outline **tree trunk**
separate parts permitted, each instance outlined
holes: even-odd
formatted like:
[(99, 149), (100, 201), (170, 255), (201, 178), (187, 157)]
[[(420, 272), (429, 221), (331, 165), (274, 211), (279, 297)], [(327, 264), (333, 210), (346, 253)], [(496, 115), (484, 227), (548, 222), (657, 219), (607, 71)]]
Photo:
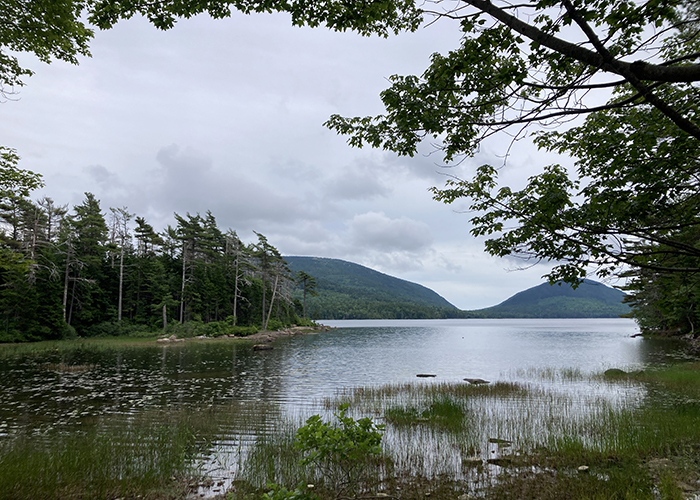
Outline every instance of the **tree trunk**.
[(180, 302), (180, 323), (182, 324), (184, 321), (185, 293), (186, 271), (186, 243), (187, 242), (183, 241), (183, 245), (182, 258), (183, 262), (182, 271), (181, 301)]
[(267, 316), (267, 319), (263, 328), (265, 330), (269, 321), (272, 311), (276, 294), (279, 277), (279, 275), (277, 275), (275, 280), (275, 284), (273, 288), (273, 293), (269, 309)]
[(124, 242), (122, 239), (122, 246), (120, 254), (120, 270), (119, 279), (118, 314), (118, 321), (121, 322), (122, 320), (123, 290), (123, 272), (124, 266), (123, 262), (124, 258)]
[(66, 256), (66, 263), (64, 277), (64, 286), (62, 306), (63, 310), (63, 318), (64, 322), (67, 322), (67, 302), (69, 279), (70, 252), (70, 246), (69, 244)]
[(239, 260), (237, 256), (235, 263), (234, 291), (233, 314), (233, 326), (237, 325), (237, 301), (239, 290), (238, 291), (239, 269)]

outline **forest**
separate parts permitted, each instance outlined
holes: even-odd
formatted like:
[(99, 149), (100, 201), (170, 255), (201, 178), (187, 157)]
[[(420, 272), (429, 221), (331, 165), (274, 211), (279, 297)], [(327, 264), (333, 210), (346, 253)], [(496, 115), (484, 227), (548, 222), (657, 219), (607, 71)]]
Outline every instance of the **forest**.
[[(180, 20), (204, 13), (218, 19), (241, 13), (283, 12), (291, 16), (291, 24), (386, 37), (436, 23), (458, 23), (463, 36), (454, 51), (435, 53), (422, 75), (390, 75), (389, 86), (380, 95), (386, 112), (376, 116), (330, 116), (325, 126), (346, 137), (351, 146), (383, 149), (399, 156), (422, 155), (421, 146), (430, 143), (445, 166), (457, 165), (479, 152), (485, 139), (501, 135), (509, 145), (526, 138), (542, 151), (573, 160), (573, 165), (532, 165), (539, 171), (523, 185), (510, 185), (499, 176), (511, 149), (501, 152), (503, 159), (473, 168), (464, 178), (448, 177), (443, 187), (431, 187), (436, 202), (467, 202), (469, 233), (484, 240), (485, 251), (492, 256), (522, 259), (523, 265), (550, 264), (549, 281), (579, 285), (585, 277), (616, 277), (625, 283), (636, 320), (645, 331), (697, 334), (700, 289), (700, 123), (700, 4), (693, 0), (541, 0), (516, 4), (507, 1), (467, 0), (454, 4), (400, 0), (357, 2), (326, 0), (315, 2), (250, 1), (170, 2), (102, 0), (93, 2), (11, 2), (0, 7), (6, 22), (0, 29), (0, 92), (22, 86), (33, 71), (24, 67), (13, 53), (29, 52), (45, 63), (55, 59), (77, 64), (79, 56), (88, 56), (95, 29), (106, 30), (123, 20), (140, 15), (158, 29), (169, 30)], [(2, 146), (0, 172), (3, 218), (8, 228), (2, 242), (0, 294), (4, 321), (2, 340), (94, 333), (98, 325), (121, 320), (151, 327), (173, 320), (223, 321), (228, 317), (232, 327), (288, 320), (294, 313), (281, 261), (262, 235), (246, 260), (253, 268), (239, 268), (235, 232), (221, 233), (211, 215), (177, 217), (176, 226), (159, 234), (143, 220), (135, 229), (135, 249), (129, 249), (125, 220), (133, 216), (119, 208), (105, 221), (93, 196), (71, 212), (48, 201), (27, 202), (28, 193), (41, 183), (39, 175), (17, 169), (16, 151)]]
[(301, 315), (301, 305), (291, 297), (296, 283), (281, 255), (263, 234), (257, 233), (257, 243), (244, 244), (233, 229), (220, 230), (213, 213), (174, 215), (174, 224), (158, 232), (143, 218), (131, 213), (125, 208), (111, 208), (105, 213), (93, 193), (85, 193), (84, 201), (70, 209), (46, 196), (34, 202), (28, 198), (29, 191), (41, 185), (41, 176), (16, 168), (17, 156), (5, 148), (0, 183), (0, 218), (4, 224), (0, 236), (0, 307), (2, 314), (0, 341), (9, 342), (119, 334), (150, 335), (163, 330), (180, 334), (250, 334), (262, 329), (275, 329), (285, 325), (306, 323), (297, 316), (296, 304)]

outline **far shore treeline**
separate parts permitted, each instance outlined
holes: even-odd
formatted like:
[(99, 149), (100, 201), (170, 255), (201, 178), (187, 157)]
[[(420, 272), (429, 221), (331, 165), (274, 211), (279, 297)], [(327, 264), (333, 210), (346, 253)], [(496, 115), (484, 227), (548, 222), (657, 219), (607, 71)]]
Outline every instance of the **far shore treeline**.
[[(146, 336), (164, 332), (185, 336), (196, 334), (249, 334), (265, 328), (273, 329), (292, 324), (311, 324), (303, 319), (301, 305), (291, 294), (295, 281), (280, 254), (264, 235), (257, 233), (257, 242), (244, 244), (233, 229), (219, 229), (213, 213), (174, 215), (174, 223), (157, 232), (144, 218), (130, 213), (125, 207), (103, 211), (98, 198), (87, 192), (83, 201), (71, 209), (46, 197), (34, 202), (27, 198), (28, 189), (4, 189), (0, 205), (0, 217), (4, 223), (0, 238), (0, 307), (2, 311), (0, 341), (9, 342), (125, 334)], [(15, 169), (20, 185), (30, 173)]]

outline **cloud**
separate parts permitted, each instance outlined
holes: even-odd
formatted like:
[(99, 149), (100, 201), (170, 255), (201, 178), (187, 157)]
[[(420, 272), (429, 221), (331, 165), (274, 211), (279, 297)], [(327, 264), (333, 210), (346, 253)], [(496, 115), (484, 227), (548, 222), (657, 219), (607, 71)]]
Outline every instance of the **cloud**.
[(339, 174), (327, 181), (326, 186), (326, 192), (329, 199), (335, 200), (339, 199), (348, 200), (371, 200), (378, 197), (386, 197), (390, 194), (392, 190), (388, 182), (384, 181), (385, 173), (381, 166), (365, 158), (360, 158), (342, 168)]
[(121, 181), (118, 176), (109, 171), (108, 169), (101, 165), (93, 165), (85, 168), (86, 171), (92, 180), (96, 182), (100, 187), (106, 190), (109, 190), (122, 185)]
[[(385, 112), (378, 94), (388, 86), (387, 75), (423, 73), (432, 53), (454, 49), (463, 35), (456, 23), (453, 30), (435, 26), (387, 39), (290, 26), (288, 16), (280, 15), (235, 15), (220, 22), (201, 15), (178, 23), (174, 29), (161, 33), (139, 16), (96, 34), (91, 48), (94, 57), (82, 59), (79, 67), (57, 61), (49, 66), (29, 58), (25, 63), (37, 72), (21, 90), (20, 101), (4, 104), (0, 131), (6, 144), (18, 148), (24, 168), (45, 174), (47, 187), (40, 191), (60, 203), (79, 204), (88, 190), (102, 201), (103, 210), (121, 206), (143, 217), (159, 231), (175, 223), (173, 214), (213, 212), (221, 229), (232, 228), (247, 242), (255, 240), (253, 229), (264, 234), (282, 253), (338, 258), (353, 261), (411, 281), (430, 284), (459, 307), (490, 306), (516, 291), (539, 283), (540, 270), (506, 274), (513, 263), (485, 256), (482, 243), (469, 236), (469, 215), (454, 213), (469, 208), (465, 199), (449, 206), (433, 201), (428, 187), (444, 185), (445, 173), (467, 178), (480, 163), (500, 165), (509, 141), (494, 137), (474, 158), (445, 170), (440, 153), (427, 139), (413, 159), (367, 148), (360, 150), (347, 146), (347, 138), (322, 127), (330, 115), (367, 116)], [(535, 168), (553, 162), (521, 141), (513, 150), (502, 181), (520, 184)]]
[(156, 155), (157, 162), (168, 172), (168, 176), (172, 176), (185, 175), (189, 177), (193, 174), (199, 174), (212, 169), (212, 162), (211, 158), (192, 148), (187, 148), (183, 151), (176, 143), (171, 145), (161, 148)]
[(403, 217), (396, 219), (391, 219), (383, 213), (368, 212), (354, 217), (350, 224), (350, 236), (353, 245), (360, 248), (389, 252), (418, 252), (426, 249), (432, 244), (432, 238), (429, 226), (422, 222), (413, 220)]

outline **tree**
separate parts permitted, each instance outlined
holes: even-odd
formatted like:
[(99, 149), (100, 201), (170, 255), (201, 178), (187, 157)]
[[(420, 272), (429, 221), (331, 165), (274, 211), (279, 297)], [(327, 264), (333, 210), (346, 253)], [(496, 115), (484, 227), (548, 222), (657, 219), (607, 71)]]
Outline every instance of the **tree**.
[(241, 284), (246, 281), (244, 274), (252, 268), (249, 261), (250, 251), (238, 237), (236, 231), (228, 230), (225, 236), (225, 258), (227, 262), (227, 268), (229, 272), (233, 272), (233, 292), (232, 313), (234, 327), (238, 322), (238, 302), (239, 298), (243, 298), (241, 292)]
[[(270, 244), (265, 236), (256, 232), (258, 239), (258, 243), (254, 246), (253, 255), (257, 261), (257, 271), (260, 275), (262, 280), (262, 329), (266, 330), (270, 319), (275, 301), (276, 296), (283, 286), (285, 282), (289, 280), (289, 270), (280, 253), (274, 246)], [(268, 308), (266, 299), (267, 285), (272, 283), (272, 295)]]
[(31, 52), (40, 60), (47, 63), (56, 58), (77, 65), (79, 55), (89, 56), (88, 44), (93, 34), (92, 30), (85, 25), (82, 19), (87, 3), (73, 0), (37, 0), (29, 1), (10, 0), (0, 3), (0, 19), (4, 19), (0, 26), (0, 93), (4, 96), (12, 92), (13, 87), (23, 85), (22, 77), (32, 75), (32, 71), (19, 65), (17, 57), (6, 52)]
[[(74, 214), (70, 221), (70, 227), (67, 231), (66, 238), (68, 246), (73, 248), (66, 256), (66, 288), (69, 281), (71, 285), (71, 299), (68, 307), (67, 321), (69, 325), (77, 324), (82, 327), (87, 327), (108, 319), (110, 303), (107, 290), (106, 261), (106, 248), (108, 229), (99, 202), (92, 193), (85, 193), (85, 199), (81, 204), (74, 207)], [(70, 268), (74, 268), (73, 276), (69, 275)]]
[(195, 279), (195, 263), (204, 237), (202, 225), (203, 220), (199, 214), (193, 216), (188, 213), (186, 219), (175, 213), (175, 217), (178, 223), (177, 234), (178, 239), (182, 242), (182, 250), (181, 254), (182, 266), (182, 272), (180, 296), (180, 323), (184, 322), (186, 318), (189, 319), (189, 315), (186, 313), (191, 306), (196, 297), (193, 287)]
[[(603, 276), (628, 266), (652, 266), (660, 271), (686, 272), (690, 269), (647, 259), (648, 251), (697, 256), (697, 247), (683, 242), (682, 230), (698, 225), (698, 116), (700, 66), (696, 62), (700, 56), (700, 5), (691, 1), (610, 2), (603, 0), (510, 3), (466, 0), (450, 11), (434, 12), (434, 16), (458, 19), (465, 34), (461, 47), (445, 56), (436, 54), (422, 77), (392, 77), (393, 85), (381, 95), (388, 113), (375, 118), (330, 118), (328, 126), (350, 136), (350, 143), (358, 147), (366, 144), (413, 156), (426, 136), (438, 139), (446, 162), (456, 162), (474, 153), (485, 137), (507, 130), (516, 141), (530, 124), (557, 126), (576, 116), (587, 116), (585, 123), (567, 130), (539, 134), (538, 147), (577, 157), (578, 172), (573, 175), (560, 165), (545, 166), (541, 174), (533, 176), (522, 191), (498, 185), (498, 168), (485, 164), (469, 179), (451, 178), (444, 189), (434, 189), (435, 199), (449, 203), (464, 197), (471, 200), (473, 235), (488, 236), (486, 251), (498, 256), (517, 255), (533, 261), (548, 260), (558, 264), (548, 276), (551, 281), (564, 280), (575, 284), (594, 267)], [(614, 93), (606, 104), (592, 104), (603, 89)]]
[(129, 228), (129, 222), (134, 215), (129, 213), (125, 207), (123, 208), (111, 208), (113, 224), (112, 238), (113, 242), (119, 241), (118, 245), (120, 258), (119, 263), (119, 277), (118, 294), (117, 321), (122, 322), (123, 296), (124, 266), (124, 259), (125, 249), (131, 242), (131, 236)]
[(317, 284), (316, 280), (314, 277), (303, 271), (298, 271), (296, 277), (296, 282), (302, 287), (303, 295), (303, 317), (306, 318), (306, 300), (307, 294), (312, 296), (316, 296), (319, 294), (315, 291)]
[[(688, 64), (699, 58), (697, 37), (698, 7), (694, 2), (686, 0), (636, 2), (629, 0), (543, 0), (514, 4), (506, 1), (464, 0), (448, 11), (432, 11), (433, 16), (458, 20), (465, 35), (459, 48), (446, 55), (434, 54), (429, 67), (421, 77), (391, 77), (392, 86), (381, 94), (388, 113), (374, 118), (344, 118), (334, 115), (327, 124), (332, 128), (350, 136), (351, 145), (368, 144), (412, 156), (425, 136), (439, 138), (445, 159), (451, 161), (473, 153), (484, 138), (508, 129), (518, 138), (530, 123), (551, 125), (576, 116), (606, 109), (632, 107), (648, 102), (686, 133), (700, 140), (700, 129), (693, 111), (663, 98), (658, 91), (671, 87), (682, 88), (700, 80), (700, 64)], [(634, 89), (626, 98), (602, 105), (592, 104), (601, 98), (593, 91), (622, 88)]]

